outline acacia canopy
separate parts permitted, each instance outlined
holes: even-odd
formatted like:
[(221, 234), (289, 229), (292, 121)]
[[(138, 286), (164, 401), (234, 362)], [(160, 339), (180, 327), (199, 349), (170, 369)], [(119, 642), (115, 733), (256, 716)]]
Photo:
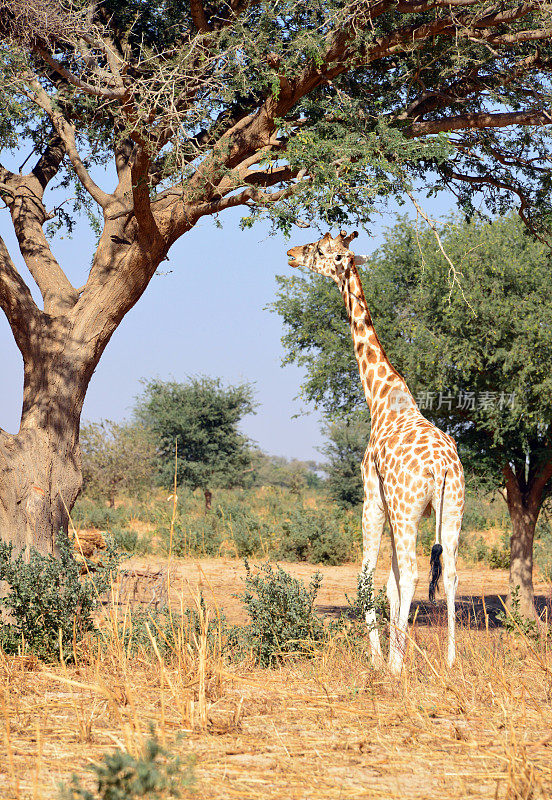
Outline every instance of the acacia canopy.
[[(418, 184), (451, 189), (469, 214), (474, 196), (496, 212), (518, 197), (521, 211), (533, 226), (545, 227), (550, 209), (550, 124), (551, 6), (541, 2), (504, 2), (498, 5), (478, 0), (403, 0), (271, 2), (106, 0), (94, 4), (53, 0), (0, 0), (0, 147), (18, 152), (18, 172), (0, 166), (0, 196), (10, 215), (20, 251), (44, 301), (37, 305), (2, 240), (0, 244), (0, 302), (23, 357), (25, 373), (21, 427), (16, 437), (0, 434), (0, 530), (5, 536), (51, 549), (55, 530), (64, 524), (81, 484), (78, 429), (83, 400), (91, 376), (115, 328), (139, 298), (173, 243), (204, 216), (242, 205), (247, 225), (264, 214), (287, 233), (295, 221), (318, 219), (332, 226), (350, 220), (367, 221), (378, 199), (402, 194)], [(85, 211), (97, 228), (98, 248), (83, 260), (91, 264), (84, 287), (73, 286), (70, 266), (64, 269), (50, 249), (51, 234)], [(76, 200), (53, 208), (47, 192), (56, 185)]]

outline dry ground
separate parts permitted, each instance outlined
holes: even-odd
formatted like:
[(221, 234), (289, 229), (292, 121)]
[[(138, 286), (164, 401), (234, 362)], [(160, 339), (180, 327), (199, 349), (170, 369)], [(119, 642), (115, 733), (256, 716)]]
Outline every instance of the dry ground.
[[(443, 663), (444, 629), (437, 614), (427, 626), (422, 609), (412, 635), (402, 680), (372, 670), (365, 653), (345, 636), (336, 637), (314, 660), (291, 662), (278, 669), (262, 670), (248, 663), (232, 664), (215, 652), (202, 652), (206, 642), (188, 637), (173, 659), (128, 655), (107, 628), (103, 644), (80, 653), (78, 667), (47, 666), (29, 658), (0, 658), (0, 695), (3, 735), (0, 753), (0, 798), (57, 798), (57, 784), (74, 773), (85, 777), (87, 765), (118, 744), (137, 752), (152, 720), (169, 749), (185, 757), (195, 755), (195, 789), (183, 795), (207, 800), (285, 798), (289, 800), (375, 798), (493, 798), (534, 800), (552, 796), (552, 653), (492, 627), (492, 616), (479, 627), (466, 622), (459, 626), (457, 664), (449, 671)], [(241, 590), (242, 563), (236, 561), (204, 560), (173, 563), (171, 595), (174, 602), (183, 591), (187, 603), (198, 587), (235, 622), (241, 619), (240, 607), (231, 594)], [(319, 605), (331, 612), (355, 592), (357, 566), (321, 568), (324, 576)], [(459, 596), (487, 596), (487, 600), (506, 590), (505, 572), (461, 570)], [(305, 579), (316, 569), (307, 565), (286, 565), (286, 569)], [(428, 588), (421, 562), (420, 600)], [(385, 581), (385, 566), (376, 576), (376, 584)], [(134, 560), (132, 565), (144, 568), (145, 560)], [(547, 587), (537, 585), (537, 592), (544, 595)]]

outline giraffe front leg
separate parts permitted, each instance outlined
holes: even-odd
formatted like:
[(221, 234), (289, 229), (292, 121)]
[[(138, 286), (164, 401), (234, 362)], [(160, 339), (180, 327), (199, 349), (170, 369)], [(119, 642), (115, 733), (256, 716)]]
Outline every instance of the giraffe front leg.
[[(373, 581), (379, 553), (382, 533), (385, 522), (385, 512), (380, 499), (372, 492), (367, 492), (364, 503), (362, 520), (363, 542), (363, 559), (362, 570), (366, 576), (371, 575)], [(372, 603), (366, 612), (365, 617), (369, 635), (372, 663), (379, 668), (383, 666), (383, 659), (377, 626), (375, 609)]]

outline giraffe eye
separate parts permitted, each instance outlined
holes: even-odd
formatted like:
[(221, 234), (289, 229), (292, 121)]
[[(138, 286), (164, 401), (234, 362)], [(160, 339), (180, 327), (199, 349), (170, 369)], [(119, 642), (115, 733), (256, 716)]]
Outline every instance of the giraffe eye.
[(342, 260), (343, 256), (341, 254), (337, 254), (335, 257), (335, 261), (338, 262), (340, 262)]
[(319, 246), (318, 248), (317, 246), (316, 250), (316, 254), (319, 256), (323, 256), (323, 253)]

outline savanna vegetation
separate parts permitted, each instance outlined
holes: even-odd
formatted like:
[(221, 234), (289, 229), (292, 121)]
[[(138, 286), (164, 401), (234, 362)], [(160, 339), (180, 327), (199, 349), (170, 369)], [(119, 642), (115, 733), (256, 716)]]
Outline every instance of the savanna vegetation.
[[(58, 0), (2, 0), (0, 7), (0, 193), (10, 231), (41, 298), (37, 302), (3, 240), (0, 244), (0, 303), (24, 362), (22, 420), (17, 434), (0, 433), (0, 530), (20, 551), (31, 540), (43, 553), (56, 552), (55, 535), (63, 527), (82, 486), (78, 427), (90, 378), (117, 327), (144, 292), (173, 244), (205, 217), (241, 206), (246, 226), (265, 216), (284, 234), (295, 224), (318, 220), (330, 226), (356, 220), (366, 224), (380, 201), (413, 197), (420, 187), (452, 190), (467, 214), (477, 207), (502, 212), (515, 198), (528, 225), (543, 233), (550, 213), (549, 81), (552, 16), (547, 3), (509, 1), (492, 7), (483, 0), (407, 3), (280, 0), (274, 3), (227, 0), (212, 3), (135, 0), (63, 3)], [(97, 236), (97, 249), (84, 255), (81, 264), (60, 264), (51, 245), (60, 229), (71, 229), (78, 219), (88, 219)]]
[[(552, 579), (552, 536), (547, 504), (550, 475), (549, 255), (542, 245), (550, 230), (550, 81), (552, 14), (547, 3), (425, 2), (193, 2), (0, 0), (0, 196), (20, 254), (39, 293), (35, 295), (0, 238), (0, 301), (24, 364), (22, 420), (17, 435), (0, 431), (0, 796), (8, 800), (133, 800), (137, 798), (315, 798), (372, 797), (542, 800), (552, 793), (550, 717), (552, 668), (547, 595), (533, 620), (533, 573), (544, 588)], [(328, 410), (326, 467), (263, 454), (240, 433), (239, 420), (255, 409), (251, 388), (199, 377), (182, 384), (150, 380), (130, 422), (79, 423), (90, 379), (116, 328), (145, 291), (172, 246), (203, 218), (241, 206), (244, 227), (266, 218), (275, 230), (289, 234), (294, 226), (368, 224), (380, 201), (411, 199), (426, 189), (454, 191), (463, 215), (438, 232), (452, 262), (435, 245), (435, 236), (400, 222), (365, 271), (366, 294), (390, 356), (419, 396), (440, 400), (424, 410), (458, 439), (470, 480), (460, 559), (468, 593), (459, 604), (458, 661), (447, 668), (440, 608), (416, 602), (401, 679), (371, 668), (363, 616), (375, 604), (385, 641), (388, 633), (382, 574), (357, 576), (360, 546), (358, 462), (368, 433), (342, 307), (325, 283), (302, 279), (282, 283), (277, 306), (287, 325), (289, 357), (307, 367), (306, 392)], [(55, 237), (86, 218), (97, 236), (97, 247), (78, 264), (61, 265), (54, 255)], [(514, 197), (531, 239), (512, 216), (485, 225), (475, 211), (509, 212)], [(426, 556), (434, 540), (433, 522), (423, 522), (418, 549)], [(83, 549), (89, 531), (100, 549), (91, 559)], [(510, 570), (510, 606), (503, 605), (504, 569)], [(487, 399), (472, 408), (469, 392)], [(460, 392), (464, 405), (445, 404)]]

